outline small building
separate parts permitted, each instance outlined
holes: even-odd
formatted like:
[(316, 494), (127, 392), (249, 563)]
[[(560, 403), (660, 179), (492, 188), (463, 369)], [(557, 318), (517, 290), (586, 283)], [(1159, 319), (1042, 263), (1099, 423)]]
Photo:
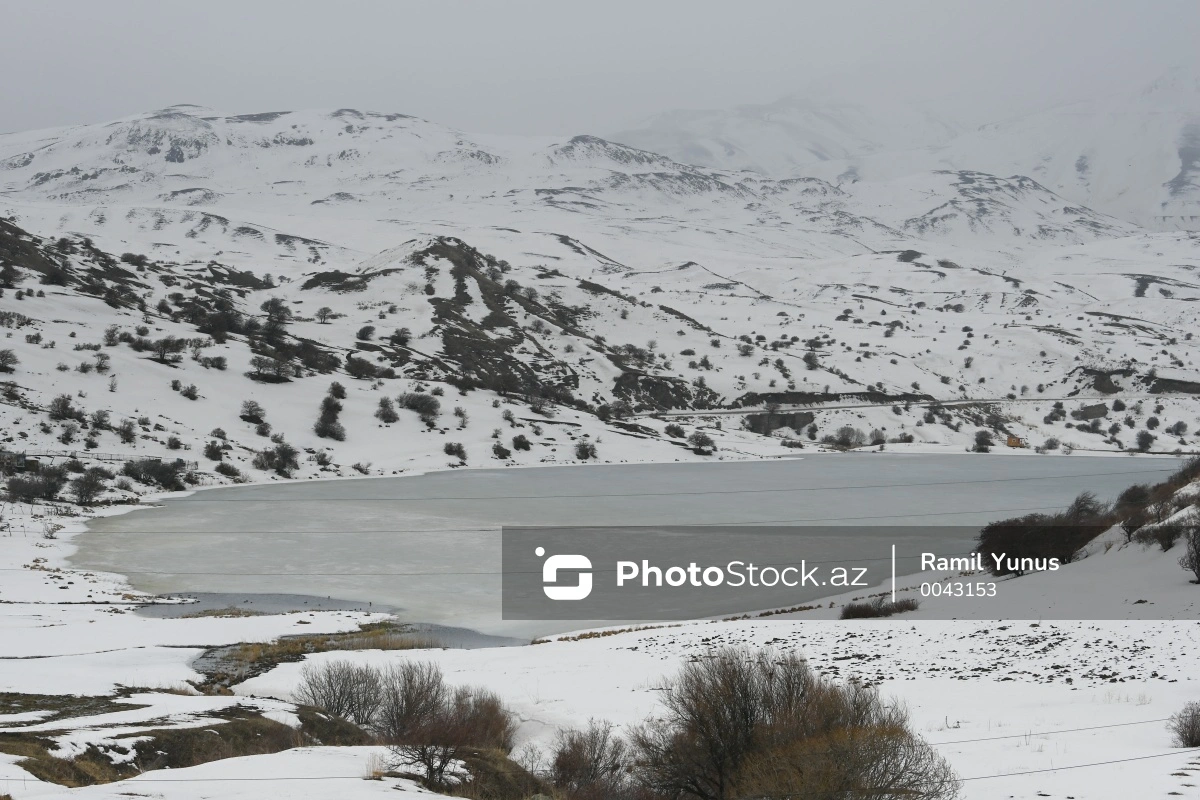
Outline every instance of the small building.
[(23, 451), (19, 453), (0, 449), (0, 473), (7, 474), (30, 472), (38, 472), (40, 468), (40, 463), (37, 459), (28, 457)]

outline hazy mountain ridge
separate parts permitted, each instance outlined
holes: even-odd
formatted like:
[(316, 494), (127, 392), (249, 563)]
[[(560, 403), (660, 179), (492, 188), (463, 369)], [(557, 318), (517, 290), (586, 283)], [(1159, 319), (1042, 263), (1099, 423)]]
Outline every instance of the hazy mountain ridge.
[(776, 178), (799, 174), (820, 177), (840, 185), (858, 180), (885, 181), (936, 170), (979, 171), (1002, 176), (1029, 176), (1065, 198), (1129, 222), (1159, 230), (1200, 230), (1200, 77), (1181, 71), (1169, 73), (1140, 89), (1076, 102), (967, 131), (943, 123), (919, 124), (920, 112), (912, 109), (861, 108), (839, 103), (785, 99), (774, 105), (705, 112), (673, 112), (655, 117), (644, 128), (616, 133), (613, 138), (713, 168), (753, 169)]

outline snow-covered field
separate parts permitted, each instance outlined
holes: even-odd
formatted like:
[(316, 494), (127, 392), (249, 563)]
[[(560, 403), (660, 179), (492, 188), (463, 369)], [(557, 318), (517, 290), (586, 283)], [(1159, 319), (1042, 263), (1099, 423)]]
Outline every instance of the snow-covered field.
[[(152, 729), (205, 726), (231, 706), (250, 707), (270, 719), (295, 724), (290, 700), (304, 663), (335, 659), (385, 665), (402, 659), (435, 660), (454, 684), (482, 685), (495, 690), (518, 715), (520, 745), (548, 747), (558, 729), (604, 718), (622, 726), (639, 722), (655, 710), (657, 688), (684, 660), (728, 644), (799, 652), (823, 675), (869, 682), (908, 707), (916, 730), (938, 748), (964, 780), (964, 798), (1040, 797), (1111, 798), (1195, 794), (1196, 753), (1173, 751), (1163, 721), (1196, 694), (1200, 675), (1200, 601), (1173, 553), (1124, 544), (1117, 529), (1089, 545), (1086, 558), (1059, 571), (999, 582), (1000, 597), (987, 611), (1003, 620), (947, 619), (971, 616), (969, 599), (924, 598), (920, 610), (889, 620), (836, 621), (837, 608), (855, 595), (828, 598), (832, 607), (763, 618), (666, 623), (595, 638), (552, 636), (547, 643), (507, 648), (329, 652), (284, 664), (235, 686), (235, 697), (196, 695), (187, 685), (204, 679), (190, 663), (207, 648), (292, 634), (350, 630), (380, 616), (341, 611), (267, 616), (157, 619), (132, 613), (141, 598), (116, 576), (61, 569), (79, 519), (47, 516), (44, 507), (7, 506), (0, 555), (5, 573), (0, 622), (5, 631), (0, 690), (27, 694), (105, 696), (121, 689), (130, 708), (39, 720), (46, 712), (9, 714), (5, 731), (48, 735), (66, 758), (92, 745), (108, 750)], [(232, 759), (69, 792), (29, 777), (6, 755), (2, 789), (19, 797), (120, 797), (129, 792), (174, 798), (260, 796), (264, 788), (307, 796), (364, 796), (395, 785), (415, 794), (422, 791), (408, 781), (364, 779), (378, 764), (378, 748), (307, 748), (279, 754)], [(1048, 598), (1071, 614), (1110, 621), (1039, 621), (1031, 610), (1043, 608)], [(920, 582), (977, 579), (942, 572), (902, 578), (899, 593), (913, 593)]]

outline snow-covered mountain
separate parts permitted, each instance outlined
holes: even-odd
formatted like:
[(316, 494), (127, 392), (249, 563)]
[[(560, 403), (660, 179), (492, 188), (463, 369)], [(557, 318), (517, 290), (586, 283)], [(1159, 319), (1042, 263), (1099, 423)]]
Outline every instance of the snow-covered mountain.
[[(63, 421), (44, 419), (53, 398), (99, 380), (51, 345), (73, 339), (84, 349), (102, 348), (136, 397), (92, 393), (114, 416), (143, 419), (142, 407), (167, 408), (161, 432), (145, 429), (147, 446), (204, 446), (213, 427), (229, 435), (244, 471), (267, 443), (238, 421), (241, 400), (260, 397), (287, 421), (275, 430), (313, 452), (332, 447), (338, 465), (381, 461), (374, 413), (383, 399), (445, 383), (472, 394), (462, 408), (489, 429), (505, 427), (500, 402), (538, 409), (555, 404), (591, 437), (607, 430), (612, 414), (869, 400), (876, 409), (821, 412), (814, 420), (788, 419), (792, 435), (820, 438), (847, 424), (928, 445), (969, 446), (976, 425), (1042, 440), (1066, 436), (1055, 402), (1074, 397), (1163, 395), (1164, 414), (1184, 413), (1197, 386), (1190, 333), (1197, 324), (1197, 239), (1184, 233), (1154, 234), (1062, 198), (1037, 180), (964, 170), (917, 172), (890, 180), (787, 178), (689, 165), (657, 153), (585, 135), (565, 139), (473, 136), (409, 116), (342, 109), (229, 116), (181, 106), (107, 123), (0, 137), (0, 257), (9, 267), (3, 306), (25, 337), (13, 337), (15, 402), (33, 413), (0, 431), (0, 437), (51, 449), (64, 441)], [(345, 442), (335, 444), (312, 429), (330, 374), (349, 382)], [(1075, 446), (1105, 449), (1129, 446), (1148, 409), (1090, 428)], [(433, 439), (417, 438), (407, 456), (388, 446), (388, 469), (443, 458)], [(672, 444), (658, 421), (620, 434), (640, 437), (646, 454)], [(188, 341), (192, 360), (147, 355), (164, 336)], [(988, 410), (951, 405), (930, 417), (919, 401), (989, 402)], [(535, 442), (537, 461), (571, 458), (551, 441)], [(486, 437), (467, 447), (472, 463), (495, 457)], [(178, 393), (194, 385), (203, 403)], [(728, 442), (749, 453), (736, 430)], [(429, 427), (405, 416), (416, 435)]]

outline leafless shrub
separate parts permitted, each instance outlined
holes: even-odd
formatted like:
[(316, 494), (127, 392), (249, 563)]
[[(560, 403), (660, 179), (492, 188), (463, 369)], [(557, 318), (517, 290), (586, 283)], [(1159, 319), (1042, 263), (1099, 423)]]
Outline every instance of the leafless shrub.
[(1184, 462), (1179, 469), (1166, 480), (1166, 485), (1176, 490), (1192, 482), (1200, 479), (1200, 456), (1193, 456)]
[(1127, 543), (1131, 542), (1138, 530), (1142, 528), (1147, 522), (1147, 518), (1143, 509), (1138, 508), (1132, 511), (1119, 523)]
[(739, 786), (746, 797), (802, 797), (808, 800), (840, 800), (853, 797), (912, 798), (919, 800), (941, 800), (957, 796), (958, 781), (946, 762), (931, 748), (907, 729), (902, 722), (883, 717), (871, 724), (844, 728), (822, 735), (787, 743), (751, 760), (746, 768), (750, 779)]
[(1187, 748), (1200, 747), (1200, 701), (1191, 701), (1183, 709), (1172, 716), (1168, 722), (1168, 728), (1173, 735), (1176, 746)]
[(1167, 522), (1141, 527), (1133, 536), (1133, 540), (1145, 546), (1158, 545), (1163, 552), (1171, 550), (1185, 534), (1185, 525), (1179, 521), (1169, 521)]
[(383, 693), (379, 673), (369, 666), (355, 664), (349, 661), (339, 660), (307, 665), (302, 670), (301, 684), (293, 697), (298, 704), (319, 708), (334, 716), (351, 721), (361, 726), (367, 726), (373, 720), (383, 700)]
[(627, 754), (625, 742), (613, 732), (614, 726), (606, 721), (589, 720), (588, 726), (582, 730), (559, 731), (550, 768), (551, 779), (556, 787), (574, 799), (582, 800), (594, 798), (598, 800), (619, 796), (626, 778)]
[(942, 800), (956, 796), (959, 784), (945, 761), (907, 728), (907, 714), (901, 706), (884, 706), (876, 692), (854, 683), (839, 686), (816, 675), (796, 655), (726, 648), (686, 665), (662, 694), (665, 715), (642, 726), (632, 734), (634, 774), (644, 787), (665, 796), (724, 800), (770, 796), (828, 800), (866, 795)]

